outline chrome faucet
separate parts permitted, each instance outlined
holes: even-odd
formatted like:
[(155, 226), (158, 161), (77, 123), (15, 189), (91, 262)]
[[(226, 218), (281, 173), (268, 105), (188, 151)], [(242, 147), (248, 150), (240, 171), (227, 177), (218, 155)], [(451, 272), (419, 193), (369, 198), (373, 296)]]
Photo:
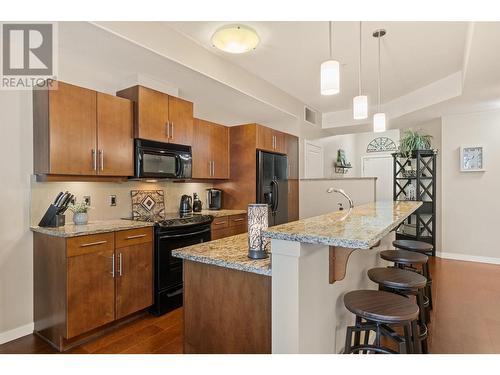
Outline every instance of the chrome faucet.
[(346, 194), (344, 190), (340, 189), (336, 189), (332, 187), (331, 187), (327, 189), (327, 193), (330, 193), (335, 192), (340, 194), (344, 196), (348, 201), (351, 209), (354, 207), (354, 204), (352, 200), (349, 195)]

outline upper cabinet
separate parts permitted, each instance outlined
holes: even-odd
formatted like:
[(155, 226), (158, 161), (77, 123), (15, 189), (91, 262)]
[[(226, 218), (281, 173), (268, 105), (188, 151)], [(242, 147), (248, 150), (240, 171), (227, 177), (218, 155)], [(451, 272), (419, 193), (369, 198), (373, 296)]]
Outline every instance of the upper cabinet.
[(286, 152), (288, 159), (288, 179), (299, 179), (299, 141), (298, 137), (289, 134), (285, 134)]
[(191, 145), (193, 136), (193, 103), (152, 89), (141, 86), (134, 86), (117, 92), (118, 96), (132, 100), (135, 104), (135, 114), (134, 118), (135, 128), (135, 137), (138, 138), (156, 141), (187, 145)]
[(262, 150), (267, 151), (286, 154), (286, 144), (285, 137), (286, 139), (286, 134), (270, 128), (260, 125), (256, 125), (257, 141), (257, 148)]
[(50, 90), (33, 90), (34, 174), (51, 175), (90, 176), (126, 176), (133, 175), (133, 129), (132, 102), (127, 100), (62, 82), (57, 82), (57, 88)]
[(230, 168), (229, 143), (229, 128), (222, 125), (199, 119), (195, 119), (194, 124), (193, 145), (192, 149), (193, 157), (193, 178), (204, 179), (228, 179), (230, 176), (229, 172)]

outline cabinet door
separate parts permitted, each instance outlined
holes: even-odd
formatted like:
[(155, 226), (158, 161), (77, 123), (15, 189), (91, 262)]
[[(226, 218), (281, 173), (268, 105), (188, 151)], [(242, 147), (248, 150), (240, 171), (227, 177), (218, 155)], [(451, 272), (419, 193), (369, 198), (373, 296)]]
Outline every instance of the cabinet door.
[(88, 252), (78, 255), (68, 257), (67, 262), (67, 335), (68, 339), (79, 335), (101, 326), (114, 320), (115, 314), (114, 306), (115, 304), (115, 281), (112, 274), (113, 268), (113, 263), (112, 259), (114, 252), (113, 248), (105, 247), (105, 249), (99, 249), (95, 252)]
[(289, 179), (299, 179), (299, 142), (298, 137), (288, 134), (286, 134), (286, 152), (288, 159), (288, 167)]
[(176, 144), (191, 145), (193, 136), (193, 103), (173, 96), (169, 96), (169, 107), (170, 133), (170, 138), (169, 142)]
[(260, 125), (257, 125), (257, 148), (263, 150), (273, 152), (275, 151), (274, 146), (274, 131), (270, 128), (265, 127)]
[(96, 164), (97, 153), (96, 136), (96, 92), (91, 90), (58, 81), (57, 89), (49, 91), (49, 132), (50, 146), (49, 169), (51, 174), (78, 175), (95, 175), (97, 171)]
[(289, 179), (288, 182), (288, 221), (294, 221), (299, 220), (299, 179)]
[(98, 164), (98, 174), (108, 176), (132, 176), (134, 172), (133, 135), (133, 103), (129, 100), (101, 93), (97, 93), (97, 116)]
[(212, 174), (213, 178), (222, 179), (228, 179), (230, 176), (230, 162), (229, 139), (229, 129), (223, 125), (211, 124), (211, 134), (210, 138), (211, 152), (211, 159), (213, 163), (213, 167)]
[(212, 135), (210, 123), (206, 121), (198, 119), (194, 119), (194, 126), (192, 150), (192, 156), (193, 160), (192, 169), (192, 178), (207, 179), (212, 178), (211, 173), (211, 160), (210, 145), (212, 141), (211, 135)]
[(286, 138), (286, 134), (278, 131), (273, 131), (274, 141), (274, 151), (280, 153), (286, 154), (287, 150)]
[(152, 242), (146, 242), (116, 249), (116, 318), (119, 319), (133, 313), (151, 306), (153, 302), (153, 259)]
[(169, 130), (168, 126), (169, 114), (169, 98), (167, 94), (140, 86), (138, 87), (137, 104), (137, 112), (136, 135), (139, 138), (162, 142), (169, 142)]

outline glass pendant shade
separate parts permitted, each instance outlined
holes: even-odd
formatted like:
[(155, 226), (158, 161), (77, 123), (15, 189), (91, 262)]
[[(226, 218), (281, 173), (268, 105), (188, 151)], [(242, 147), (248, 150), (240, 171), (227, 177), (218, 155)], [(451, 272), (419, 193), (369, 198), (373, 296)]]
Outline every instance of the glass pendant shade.
[(321, 95), (334, 95), (339, 93), (340, 89), (340, 65), (338, 61), (334, 60), (327, 60), (321, 64)]
[(386, 130), (386, 117), (385, 113), (384, 113), (378, 112), (380, 113), (375, 113), (373, 117), (373, 131), (376, 132), (382, 132)]
[(365, 95), (360, 95), (353, 98), (353, 118), (356, 120), (364, 119), (368, 118), (368, 97)]

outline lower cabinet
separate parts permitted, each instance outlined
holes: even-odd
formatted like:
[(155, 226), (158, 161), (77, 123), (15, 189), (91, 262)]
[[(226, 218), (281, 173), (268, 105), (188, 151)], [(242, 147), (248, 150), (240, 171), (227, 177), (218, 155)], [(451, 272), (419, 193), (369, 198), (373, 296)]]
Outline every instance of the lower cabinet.
[(74, 345), (81, 337), (100, 332), (99, 328), (104, 326), (108, 327), (111, 323), (148, 307), (153, 304), (153, 236), (152, 227), (66, 238), (55, 237), (39, 233), (34, 233), (34, 299), (35, 333), (43, 337), (59, 350), (63, 351)]
[(247, 214), (237, 214), (228, 216), (215, 218), (211, 226), (211, 236), (213, 240), (219, 239), (247, 232)]

